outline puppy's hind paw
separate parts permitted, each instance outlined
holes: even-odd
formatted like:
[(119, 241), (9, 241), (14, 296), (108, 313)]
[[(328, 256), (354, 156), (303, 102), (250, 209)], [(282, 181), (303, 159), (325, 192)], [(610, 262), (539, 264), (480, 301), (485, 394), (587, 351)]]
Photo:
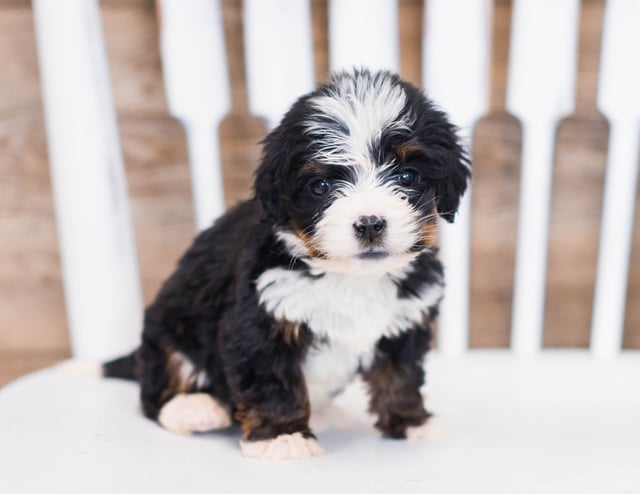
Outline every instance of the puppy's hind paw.
[(205, 393), (195, 393), (191, 394), (178, 394), (163, 406), (158, 416), (158, 422), (169, 431), (181, 434), (187, 434), (195, 432), (202, 432), (229, 427), (231, 423), (231, 418), (226, 408), (210, 395)]
[(300, 433), (293, 434), (284, 434), (268, 440), (254, 441), (248, 441), (244, 440), (240, 442), (242, 454), (247, 457), (273, 461), (305, 459), (321, 455), (325, 452), (314, 438), (306, 438)]
[(447, 438), (448, 434), (446, 426), (442, 420), (436, 417), (431, 417), (423, 424), (419, 426), (412, 426), (407, 428), (406, 435), (407, 440), (417, 440), (440, 441)]

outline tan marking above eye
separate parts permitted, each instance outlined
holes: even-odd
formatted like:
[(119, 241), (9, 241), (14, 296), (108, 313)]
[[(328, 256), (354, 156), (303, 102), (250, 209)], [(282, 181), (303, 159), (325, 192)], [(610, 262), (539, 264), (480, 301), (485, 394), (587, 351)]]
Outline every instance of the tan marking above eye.
[(307, 173), (312, 173), (316, 174), (321, 175), (325, 169), (319, 164), (315, 162), (307, 162), (301, 167), (301, 171)]
[(396, 149), (396, 153), (401, 162), (404, 162), (411, 153), (417, 151), (419, 151), (423, 148), (419, 144), (412, 142), (406, 142), (399, 145)]

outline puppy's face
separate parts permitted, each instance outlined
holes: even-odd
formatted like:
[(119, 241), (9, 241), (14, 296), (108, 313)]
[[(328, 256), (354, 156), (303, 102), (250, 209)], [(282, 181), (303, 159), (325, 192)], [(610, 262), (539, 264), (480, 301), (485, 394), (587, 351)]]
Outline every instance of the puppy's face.
[(383, 270), (403, 265), (424, 249), (435, 245), (435, 221), (438, 215), (452, 222), (470, 173), (469, 164), (453, 128), (443, 113), (435, 109), (419, 90), (386, 72), (375, 73), (357, 72), (336, 75), (329, 83), (297, 101), (278, 127), (266, 139), (263, 160), (256, 177), (256, 194), (269, 218), (277, 225), (278, 233), (295, 255), (338, 270), (369, 269), (373, 266)]

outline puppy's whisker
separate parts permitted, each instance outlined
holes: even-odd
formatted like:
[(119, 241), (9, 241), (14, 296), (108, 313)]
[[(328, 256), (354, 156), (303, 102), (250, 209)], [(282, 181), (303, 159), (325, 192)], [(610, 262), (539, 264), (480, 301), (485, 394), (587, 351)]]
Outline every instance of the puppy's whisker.
[(300, 259), (299, 256), (292, 256), (287, 269), (289, 271), (293, 271), (296, 263)]

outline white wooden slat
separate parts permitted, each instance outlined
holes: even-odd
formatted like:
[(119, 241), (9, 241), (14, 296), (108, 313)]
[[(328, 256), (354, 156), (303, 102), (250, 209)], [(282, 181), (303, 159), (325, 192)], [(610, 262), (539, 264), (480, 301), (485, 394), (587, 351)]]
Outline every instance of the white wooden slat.
[(598, 357), (612, 357), (620, 351), (622, 344), (629, 261), (631, 246), (638, 171), (640, 128), (640, 65), (638, 61), (638, 49), (640, 45), (640, 3), (635, 0), (609, 0), (606, 5), (601, 58), (598, 94), (598, 108), (610, 120), (609, 152), (604, 193), (600, 244), (592, 325), (591, 349)]
[[(472, 130), (475, 123), (488, 110), (489, 96), (489, 71), (491, 4), (486, 0), (428, 0), (425, 11), (425, 35), (423, 41), (423, 79), (426, 91), (449, 115), (452, 120), (460, 129), (470, 151)], [(440, 221), (441, 249), (441, 258), (445, 268), (447, 285), (445, 298), (442, 302), (438, 325), (438, 349), (445, 354), (461, 354), (468, 346), (469, 316), (469, 299), (471, 190), (469, 189), (462, 201), (454, 225)]]
[(78, 358), (101, 359), (115, 356), (136, 346), (139, 341), (142, 313), (142, 298), (130, 218), (126, 183), (97, 0), (34, 0), (33, 5), (43, 92), (49, 155), (62, 262), (67, 311), (73, 353)]
[(269, 128), (273, 128), (296, 99), (300, 96), (312, 90), (314, 85), (313, 51), (310, 4), (308, 0), (245, 0), (243, 5), (244, 25), (244, 39), (249, 107), (252, 113), (266, 118)]
[(578, 0), (514, 0), (507, 92), (507, 109), (522, 121), (523, 140), (518, 232), (512, 318), (512, 349), (521, 354), (532, 354), (542, 347), (548, 230), (550, 206), (555, 130), (558, 121), (572, 112), (574, 107), (579, 5)]
[(209, 226), (224, 210), (224, 196), (219, 147), (218, 129), (220, 122), (230, 109), (230, 93), (221, 8), (219, 0), (160, 0), (161, 37), (162, 66), (169, 110), (184, 126), (188, 144), (192, 186), (197, 228), (201, 230)]
[(348, 70), (354, 67), (365, 67), (373, 70), (380, 69), (385, 69), (397, 72), (399, 68), (398, 25), (398, 7), (397, 0), (329, 0), (329, 61), (331, 71)]
[(523, 122), (522, 129), (523, 134), (517, 243), (512, 318), (511, 346), (517, 353), (530, 354), (539, 350), (542, 344), (547, 257), (548, 229), (551, 194), (552, 166), (554, 156), (555, 122)]

